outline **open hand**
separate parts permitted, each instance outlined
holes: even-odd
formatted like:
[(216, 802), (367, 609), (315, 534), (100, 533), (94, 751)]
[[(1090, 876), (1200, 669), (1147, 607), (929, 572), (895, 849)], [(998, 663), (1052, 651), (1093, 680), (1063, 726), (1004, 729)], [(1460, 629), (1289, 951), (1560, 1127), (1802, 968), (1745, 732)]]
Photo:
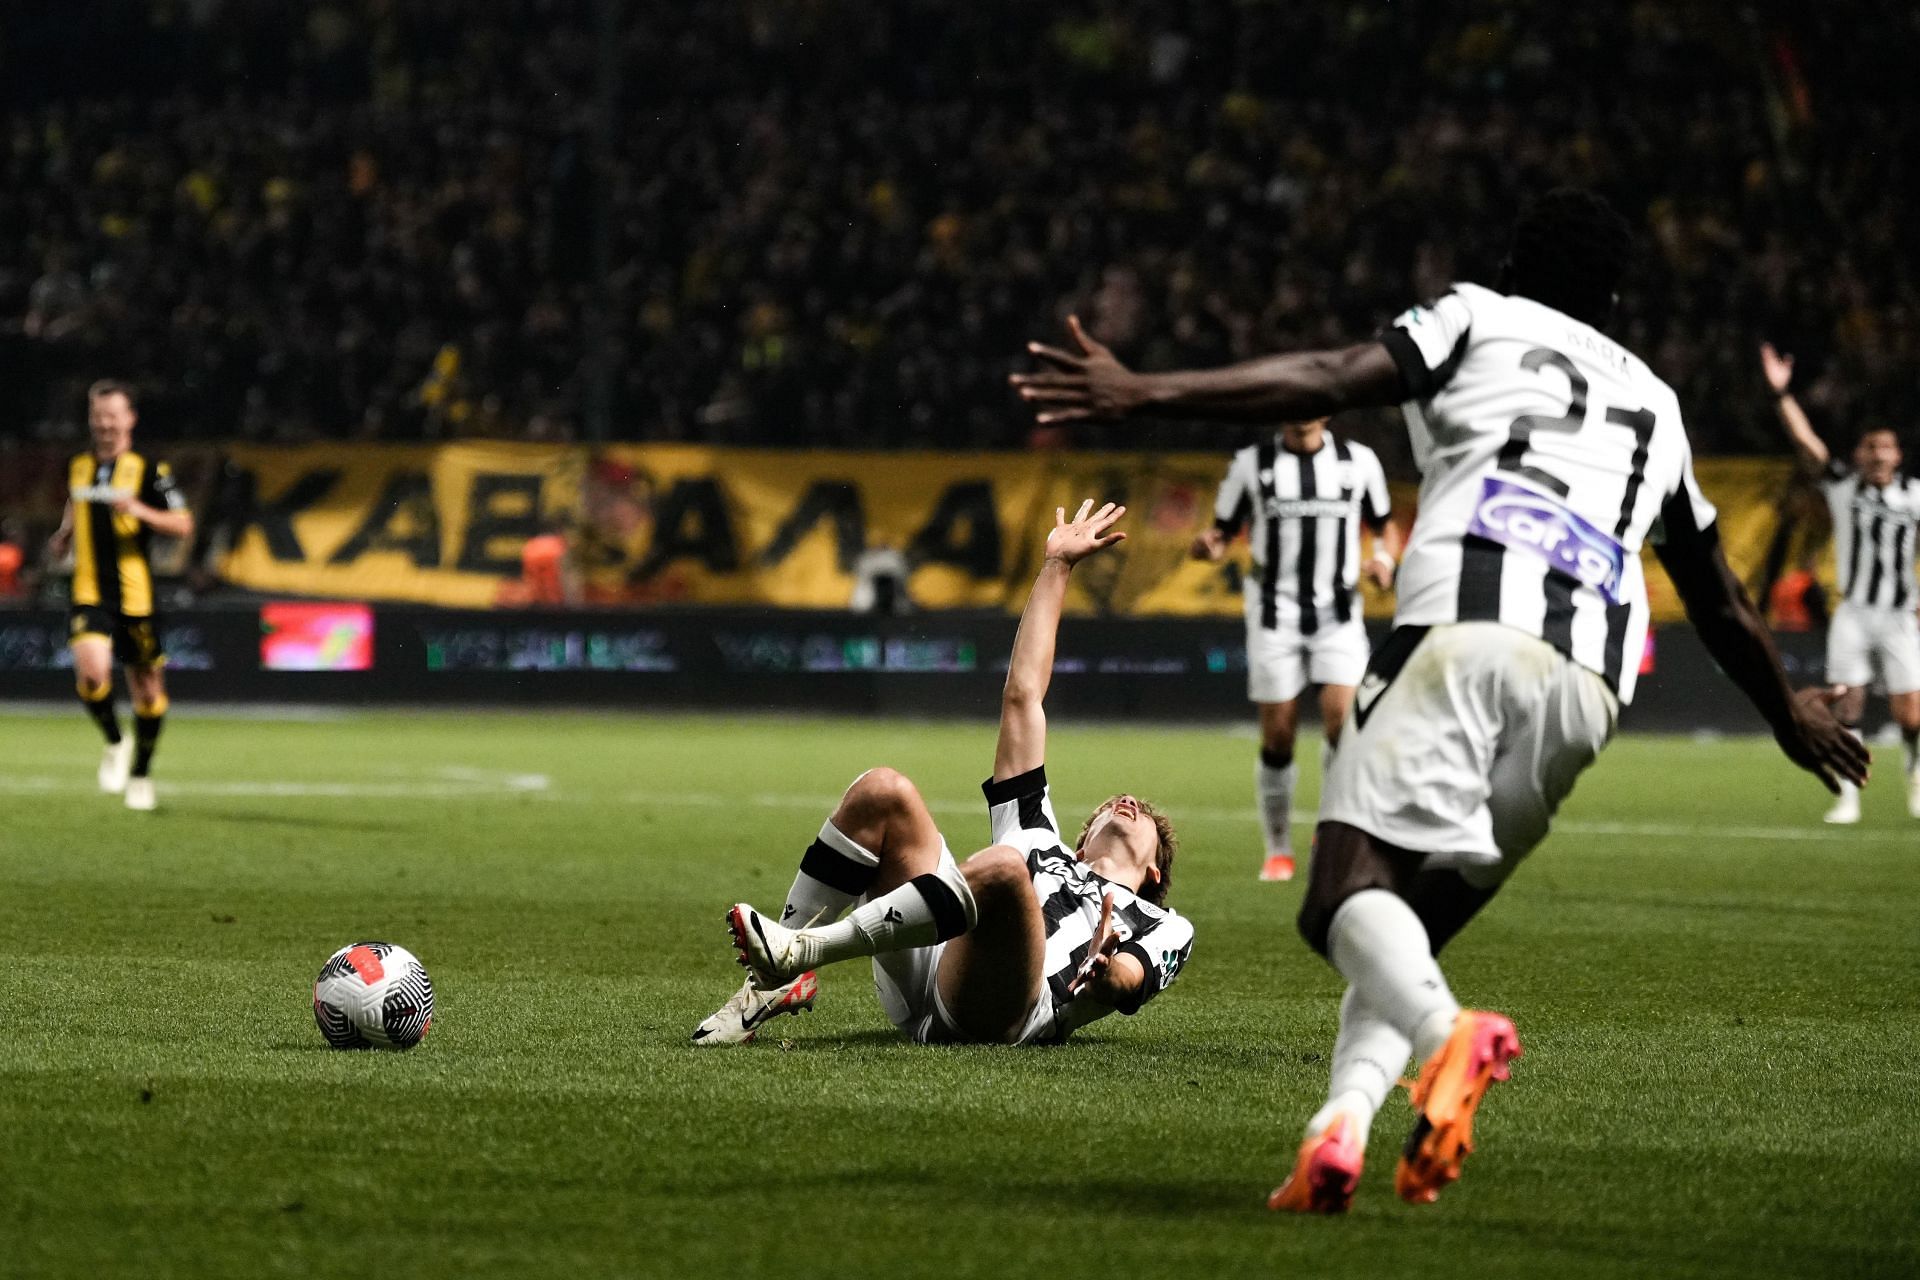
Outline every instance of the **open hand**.
[(1090, 943), (1087, 957), (1068, 985), (1069, 996), (1078, 996), (1084, 991), (1100, 992), (1107, 985), (1106, 981), (1120, 940), (1111, 925), (1113, 895), (1109, 892), (1103, 897), (1101, 914), (1097, 929)]
[(1145, 400), (1140, 377), (1121, 364), (1108, 347), (1089, 337), (1076, 316), (1070, 316), (1067, 324), (1077, 352), (1030, 341), (1028, 351), (1049, 367), (1040, 372), (1011, 375), (1010, 381), (1025, 402), (1035, 409), (1038, 423), (1045, 424), (1082, 420), (1119, 419), (1139, 410)]
[(1870, 756), (1864, 744), (1841, 724), (1830, 709), (1844, 694), (1844, 690), (1836, 686), (1807, 688), (1795, 694), (1792, 726), (1776, 735), (1780, 748), (1795, 764), (1819, 777), (1828, 790), (1837, 794), (1841, 779), (1859, 786), (1865, 784), (1869, 775)]
[(1782, 355), (1769, 343), (1762, 343), (1760, 350), (1763, 371), (1770, 387), (1776, 395), (1784, 395), (1788, 392), (1794, 368), (1794, 358), (1790, 355)]
[(1099, 550), (1125, 540), (1127, 535), (1123, 532), (1107, 532), (1127, 512), (1125, 507), (1109, 502), (1093, 513), (1093, 501), (1089, 499), (1082, 503), (1071, 523), (1066, 518), (1065, 508), (1056, 508), (1056, 525), (1047, 537), (1046, 554), (1049, 558), (1058, 558), (1070, 566)]

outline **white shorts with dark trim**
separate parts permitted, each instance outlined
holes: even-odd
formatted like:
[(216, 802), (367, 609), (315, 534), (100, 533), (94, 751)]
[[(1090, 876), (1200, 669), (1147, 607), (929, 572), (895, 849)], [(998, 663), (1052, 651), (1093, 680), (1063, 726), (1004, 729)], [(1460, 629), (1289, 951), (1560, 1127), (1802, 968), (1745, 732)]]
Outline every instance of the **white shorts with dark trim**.
[(1359, 683), (1368, 661), (1369, 647), (1363, 622), (1358, 616), (1345, 623), (1325, 623), (1312, 635), (1303, 635), (1284, 620), (1274, 629), (1262, 627), (1257, 601), (1247, 611), (1248, 699), (1256, 703), (1279, 703), (1293, 701), (1308, 684), (1353, 686)]
[(1359, 689), (1325, 785), (1320, 818), (1356, 827), (1389, 844), (1428, 855), (1425, 867), (1455, 869), (1481, 888), (1498, 883), (1546, 836), (1552, 816), (1615, 731), (1619, 703), (1601, 676), (1573, 662), (1544, 641), (1500, 623), (1472, 622), (1397, 630), (1377, 651)]
[(1920, 690), (1920, 619), (1912, 610), (1871, 607), (1843, 601), (1834, 611), (1827, 636), (1827, 676), (1830, 682), (1853, 687), (1871, 687), (1878, 675), (1888, 694), (1903, 694)]
[[(947, 942), (876, 955), (872, 961), (876, 995), (889, 1020), (917, 1043), (930, 1044), (971, 1042), (972, 1038), (959, 1030), (940, 996), (936, 976)], [(1052, 997), (1044, 981), (1017, 1042), (1023, 1044), (1052, 1037), (1055, 1021)], [(940, 862), (943, 869), (957, 865), (943, 838)]]

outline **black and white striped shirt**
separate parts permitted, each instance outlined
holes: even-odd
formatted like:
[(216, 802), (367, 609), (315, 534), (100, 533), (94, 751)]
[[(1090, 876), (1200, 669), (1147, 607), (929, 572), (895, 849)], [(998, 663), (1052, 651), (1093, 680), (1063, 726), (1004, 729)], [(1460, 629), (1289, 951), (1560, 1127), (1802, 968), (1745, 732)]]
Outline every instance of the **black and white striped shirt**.
[(1255, 571), (1247, 585), (1247, 607), (1263, 627), (1311, 635), (1323, 627), (1347, 623), (1361, 616), (1356, 594), (1360, 564), (1360, 525), (1363, 521), (1376, 533), (1383, 529), (1390, 510), (1386, 479), (1377, 455), (1365, 445), (1341, 439), (1328, 430), (1318, 451), (1308, 456), (1287, 451), (1277, 435), (1235, 453), (1216, 499), (1216, 527), (1230, 537), (1249, 526)]
[(1641, 563), (1641, 547), (1662, 528), (1705, 528), (1717, 515), (1699, 489), (1676, 395), (1641, 360), (1586, 324), (1532, 300), (1462, 283), (1435, 303), (1405, 312), (1382, 336), (1414, 398), (1404, 408), (1423, 481), (1418, 514), (1397, 580), (1399, 625), (1432, 625), (1474, 620), (1499, 622), (1540, 638), (1605, 679), (1623, 703), (1631, 701), (1650, 616)]
[(1855, 470), (1835, 459), (1830, 461), (1821, 483), (1831, 513), (1840, 592), (1845, 602), (1862, 607), (1906, 611), (1920, 605), (1920, 584), (1915, 581), (1915, 556), (1920, 553), (1920, 479), (1897, 473), (1886, 487), (1869, 486)]
[(1131, 1015), (1175, 980), (1191, 951), (1195, 930), (1186, 918), (1094, 873), (1062, 840), (1043, 766), (1009, 779), (982, 784), (988, 802), (992, 842), (1016, 849), (1026, 856), (1028, 872), (1045, 921), (1044, 999), (1051, 1002), (1054, 1014), (1053, 1031), (1039, 1042), (1061, 1042), (1074, 1030), (1114, 1010), (1089, 999), (1073, 999), (1066, 990), (1085, 960), (1100, 919), (1103, 897), (1110, 892), (1114, 899), (1111, 925), (1121, 941), (1119, 951), (1133, 955), (1145, 972), (1145, 983), (1136, 1002), (1117, 1011)]

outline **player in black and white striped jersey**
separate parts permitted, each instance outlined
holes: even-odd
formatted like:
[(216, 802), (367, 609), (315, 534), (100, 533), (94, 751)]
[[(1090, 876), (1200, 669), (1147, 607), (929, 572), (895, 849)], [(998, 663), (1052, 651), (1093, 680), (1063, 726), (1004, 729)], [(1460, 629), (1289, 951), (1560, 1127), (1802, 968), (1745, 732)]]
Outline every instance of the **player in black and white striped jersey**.
[(741, 903), (726, 913), (730, 933), (750, 979), (692, 1038), (703, 1045), (745, 1043), (769, 1018), (811, 1007), (817, 991), (815, 967), (871, 955), (877, 994), (891, 1021), (918, 1042), (1059, 1043), (1080, 1026), (1111, 1013), (1133, 1014), (1175, 980), (1191, 950), (1193, 926), (1165, 905), (1177, 843), (1171, 824), (1148, 803), (1123, 792), (1094, 809), (1070, 849), (1062, 839), (1045, 771), (1046, 722), (1043, 705), (1053, 668), (1056, 633), (1073, 564), (1126, 536), (1111, 529), (1125, 510), (1109, 503), (1096, 513), (1088, 501), (1071, 523), (1060, 510), (1010, 655), (992, 777), (984, 786), (993, 843), (958, 865), (913, 783), (893, 770), (873, 769), (855, 780), (805, 854), (778, 922)]
[(1264, 422), (1297, 420), (1370, 405), (1404, 404), (1423, 478), (1420, 507), (1398, 578), (1397, 629), (1372, 657), (1325, 791), (1300, 932), (1347, 980), (1326, 1105), (1310, 1120), (1291, 1175), (1268, 1201), (1275, 1210), (1337, 1212), (1349, 1208), (1373, 1117), (1413, 1053), (1422, 1064), (1412, 1092), (1417, 1112), (1395, 1179), (1401, 1197), (1424, 1204), (1458, 1175), (1480, 1099), (1520, 1050), (1511, 1021), (1455, 1002), (1436, 957), (1544, 835), (1553, 812), (1611, 735), (1618, 706), (1631, 695), (1648, 614), (1638, 552), (1650, 535), (1707, 649), (1768, 720), (1784, 753), (1829, 785), (1866, 778), (1867, 752), (1832, 716), (1830, 690), (1792, 692), (1764, 624), (1725, 561), (1710, 507), (1697, 488), (1674, 394), (1636, 358), (1603, 335), (1632, 242), (1624, 221), (1596, 195), (1559, 190), (1530, 205), (1518, 220), (1498, 291), (1466, 285), (1399, 318), (1380, 338), (1339, 350), (1272, 356), (1217, 370), (1135, 374), (1075, 326), (1078, 352), (1029, 344), (1048, 369), (1012, 379), (1043, 422), (1153, 415)]
[(1297, 772), (1294, 757), (1299, 697), (1309, 683), (1319, 685), (1321, 719), (1330, 760), (1369, 654), (1357, 583), (1362, 571), (1362, 526), (1372, 531), (1372, 553), (1363, 570), (1383, 590), (1392, 586), (1395, 559), (1386, 479), (1377, 455), (1365, 445), (1334, 435), (1323, 418), (1290, 424), (1235, 454), (1218, 492), (1214, 525), (1194, 541), (1194, 557), (1219, 562), (1242, 529), (1249, 533), (1254, 571), (1244, 582), (1249, 698), (1258, 708), (1260, 743), (1254, 781), (1265, 835), (1261, 880), (1289, 880), (1295, 872), (1291, 836), (1291, 804)]
[[(1863, 715), (1866, 692), (1877, 674), (1884, 684), (1893, 718), (1903, 735), (1908, 814), (1920, 819), (1920, 583), (1915, 578), (1915, 556), (1920, 553), (1920, 479), (1902, 474), (1903, 454), (1897, 433), (1886, 427), (1873, 427), (1860, 434), (1849, 465), (1835, 458), (1790, 390), (1794, 362), (1765, 343), (1761, 349), (1763, 371), (1776, 396), (1780, 417), (1802, 463), (1818, 477), (1831, 512), (1840, 601), (1831, 618), (1827, 641), (1827, 679), (1847, 690), (1835, 708), (1843, 721), (1856, 729)], [(1848, 783), (1824, 820), (1837, 824), (1857, 824), (1861, 815), (1859, 790)]]

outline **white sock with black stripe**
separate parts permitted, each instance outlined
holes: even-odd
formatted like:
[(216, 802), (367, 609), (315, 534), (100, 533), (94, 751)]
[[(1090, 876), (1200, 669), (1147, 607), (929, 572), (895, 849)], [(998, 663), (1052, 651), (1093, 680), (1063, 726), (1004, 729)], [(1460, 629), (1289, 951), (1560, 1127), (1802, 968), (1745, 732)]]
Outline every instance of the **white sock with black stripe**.
[(1266, 854), (1291, 854), (1291, 805), (1297, 774), (1297, 765), (1289, 754), (1279, 764), (1280, 754), (1262, 750), (1256, 764), (1256, 790), (1262, 819)]
[(829, 925), (800, 930), (796, 941), (807, 969), (856, 957), (931, 945), (967, 933), (977, 923), (978, 907), (959, 867), (945, 859), (942, 866), (856, 908), (847, 918)]
[(864, 895), (878, 873), (879, 856), (845, 835), (830, 820), (824, 823), (816, 839), (807, 849), (785, 901), (780, 922), (794, 929), (837, 921), (858, 898)]

